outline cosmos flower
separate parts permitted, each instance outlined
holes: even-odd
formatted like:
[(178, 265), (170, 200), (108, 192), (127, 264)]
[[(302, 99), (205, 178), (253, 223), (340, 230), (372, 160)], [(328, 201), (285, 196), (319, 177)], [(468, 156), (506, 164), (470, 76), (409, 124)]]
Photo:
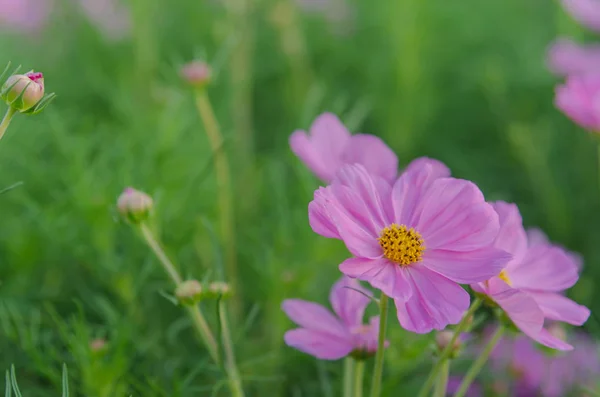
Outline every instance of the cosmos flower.
[(370, 355), (375, 353), (377, 349), (379, 326), (379, 316), (372, 317), (367, 325), (362, 322), (365, 310), (370, 301), (369, 292), (361, 287), (358, 281), (343, 277), (333, 285), (329, 299), (335, 315), (319, 304), (297, 299), (288, 299), (283, 302), (282, 309), (300, 328), (288, 331), (284, 337), (286, 344), (317, 358), (327, 360), (336, 360), (352, 354), (361, 357)]
[(600, 0), (562, 0), (563, 7), (575, 20), (588, 28), (600, 32)]
[(370, 172), (383, 178), (390, 183), (395, 179), (398, 171), (398, 159), (392, 150), (378, 137), (366, 134), (360, 134), (352, 135), (335, 115), (325, 112), (314, 120), (309, 132), (298, 130), (291, 135), (289, 141), (292, 150), (318, 178), (326, 182), (331, 182), (336, 174), (343, 165), (357, 163), (362, 165)]
[(394, 299), (400, 324), (407, 330), (420, 333), (444, 329), (446, 325), (458, 323), (470, 302), (468, 293), (458, 284), (483, 281), (498, 274), (510, 258), (509, 254), (491, 246), (499, 230), (498, 216), (491, 205), (486, 203), (482, 193), (472, 182), (448, 177), (449, 169), (436, 160), (419, 159), (409, 165), (392, 187), (385, 179), (368, 173), (365, 167), (356, 164), (343, 166), (332, 184), (315, 192), (314, 199), (309, 205), (309, 220), (314, 231), (323, 236), (342, 240), (354, 257), (344, 261), (339, 268), (345, 275), (367, 281), (373, 286)]
[(580, 45), (568, 39), (559, 39), (551, 46), (548, 52), (548, 57), (547, 61), (549, 69), (554, 73), (561, 76), (588, 74), (592, 74), (597, 73), (600, 69), (600, 45)]
[(600, 102), (600, 73), (595, 74), (577, 75), (572, 75), (568, 76), (564, 84), (557, 86), (555, 92), (555, 105), (560, 110), (568, 117), (576, 123), (587, 130), (595, 132), (600, 131), (600, 108), (598, 105)]
[(500, 231), (493, 245), (512, 254), (513, 258), (506, 266), (499, 275), (485, 282), (471, 285), (475, 291), (486, 295), (502, 308), (515, 325), (524, 333), (538, 342), (554, 349), (567, 350), (572, 348), (569, 344), (554, 336), (543, 327), (545, 319), (565, 322), (575, 325), (582, 325), (587, 319), (590, 313), (588, 309), (565, 297), (562, 292), (574, 285), (578, 279), (578, 267), (572, 256), (568, 254), (560, 247), (537, 240), (530, 244), (522, 224), (522, 220), (516, 205), (497, 201), (494, 205), (500, 220)]
[(0, 0), (0, 28), (5, 28), (20, 32), (34, 32), (42, 28), (51, 11), (52, 1), (48, 0)]

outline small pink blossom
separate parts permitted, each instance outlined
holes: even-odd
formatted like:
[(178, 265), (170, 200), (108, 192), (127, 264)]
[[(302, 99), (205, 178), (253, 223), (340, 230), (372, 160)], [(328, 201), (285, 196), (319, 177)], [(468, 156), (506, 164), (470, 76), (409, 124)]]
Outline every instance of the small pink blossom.
[(334, 114), (324, 113), (315, 119), (309, 132), (298, 130), (291, 135), (289, 141), (292, 150), (318, 178), (326, 182), (331, 182), (341, 167), (346, 164), (361, 164), (371, 173), (381, 177), (390, 183), (395, 179), (398, 171), (398, 159), (391, 149), (378, 137), (366, 134), (360, 134), (352, 135)]
[(600, 31), (600, 0), (562, 0), (562, 3), (566, 11), (577, 21), (588, 28), (596, 31)]
[(599, 73), (600, 69), (600, 45), (581, 45), (568, 39), (560, 39), (552, 44), (548, 52), (548, 67), (553, 73), (563, 76)]
[(449, 170), (441, 162), (422, 158), (412, 162), (392, 186), (384, 178), (368, 173), (364, 166), (356, 164), (343, 166), (332, 184), (315, 192), (314, 199), (309, 205), (309, 218), (312, 229), (323, 236), (342, 240), (354, 256), (340, 264), (340, 270), (346, 275), (366, 281), (394, 299), (400, 324), (408, 330), (420, 333), (443, 329), (449, 324), (458, 324), (469, 304), (469, 294), (458, 284), (483, 281), (498, 274), (510, 258), (509, 254), (491, 246), (499, 230), (498, 216), (491, 205), (486, 203), (482, 193), (473, 183), (449, 177)]
[(21, 32), (34, 32), (40, 30), (45, 23), (50, 13), (52, 5), (52, 0), (0, 0), (0, 28), (4, 28)]
[(564, 84), (557, 86), (555, 92), (555, 106), (567, 116), (582, 127), (590, 131), (600, 131), (600, 74), (577, 75), (572, 75), (568, 76)]
[(288, 331), (284, 337), (286, 344), (317, 358), (325, 360), (336, 360), (353, 353), (361, 356), (374, 354), (377, 349), (379, 326), (379, 316), (372, 317), (367, 325), (362, 322), (365, 310), (370, 301), (369, 292), (361, 287), (358, 281), (343, 277), (333, 285), (329, 299), (335, 315), (319, 304), (297, 299), (288, 299), (283, 302), (282, 309), (300, 328)]
[(78, 0), (82, 11), (89, 19), (102, 33), (105, 37), (111, 40), (118, 40), (128, 36), (131, 28), (131, 20), (129, 10), (122, 5), (119, 0)]
[(582, 325), (590, 315), (589, 310), (564, 296), (563, 292), (574, 285), (578, 279), (578, 270), (576, 262), (560, 247), (538, 241), (530, 245), (522, 224), (522, 220), (516, 205), (497, 201), (494, 205), (500, 220), (500, 231), (493, 245), (512, 254), (513, 258), (499, 275), (485, 282), (471, 285), (476, 292), (487, 295), (501, 307), (520, 330), (528, 336), (542, 344), (558, 350), (571, 350), (572, 346), (548, 332), (544, 327), (544, 319), (566, 322), (575, 325)]

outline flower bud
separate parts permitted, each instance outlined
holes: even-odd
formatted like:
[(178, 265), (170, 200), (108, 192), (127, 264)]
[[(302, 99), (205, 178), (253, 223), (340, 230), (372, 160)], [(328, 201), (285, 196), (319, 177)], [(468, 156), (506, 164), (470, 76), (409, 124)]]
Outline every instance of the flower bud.
[(175, 294), (180, 303), (186, 305), (192, 305), (196, 303), (201, 299), (202, 295), (202, 285), (196, 280), (186, 280), (177, 286)]
[(44, 96), (44, 79), (42, 73), (30, 72), (23, 75), (22, 74), (18, 74), (10, 76), (2, 87), (1, 94), (2, 99), (10, 106), (20, 112), (24, 112), (32, 108), (41, 101)]
[(210, 81), (211, 77), (211, 71), (210, 66), (206, 63), (202, 61), (193, 61), (186, 64), (182, 67), (180, 72), (183, 79), (194, 88), (201, 89), (205, 87)]
[(91, 351), (95, 353), (97, 353), (101, 352), (105, 350), (107, 346), (107, 343), (105, 339), (101, 338), (97, 338), (93, 340), (92, 340), (89, 345)]
[(227, 298), (232, 295), (232, 291), (229, 285), (225, 282), (220, 281), (216, 281), (209, 284), (208, 289), (208, 295), (213, 298)]
[(129, 187), (125, 189), (123, 193), (119, 197), (117, 203), (117, 207), (122, 216), (129, 220), (132, 223), (137, 224), (147, 219), (153, 206), (153, 201), (151, 197), (145, 193)]
[[(436, 333), (435, 339), (437, 351), (441, 353), (450, 343), (454, 334), (454, 331), (444, 330)], [(465, 334), (461, 334), (454, 342), (450, 352), (450, 357), (455, 358), (461, 350), (463, 343), (469, 336)]]

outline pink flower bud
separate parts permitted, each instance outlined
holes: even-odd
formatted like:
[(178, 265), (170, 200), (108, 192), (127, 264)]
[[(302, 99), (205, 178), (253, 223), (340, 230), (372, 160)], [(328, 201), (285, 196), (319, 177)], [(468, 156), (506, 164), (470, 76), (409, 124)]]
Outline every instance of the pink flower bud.
[(195, 88), (199, 89), (203, 88), (210, 82), (211, 76), (211, 71), (210, 66), (206, 63), (202, 61), (193, 61), (186, 64), (182, 67), (180, 72), (183, 79), (189, 84)]
[(175, 293), (178, 300), (183, 304), (192, 305), (198, 302), (201, 298), (203, 289), (201, 284), (196, 280), (186, 280), (177, 286)]
[(92, 340), (89, 345), (91, 351), (96, 353), (99, 352), (103, 351), (106, 349), (107, 343), (105, 339), (101, 338), (97, 338), (93, 340)]
[(5, 100), (8, 105), (21, 112), (27, 111), (36, 105), (44, 96), (44, 79), (42, 73), (30, 72), (23, 75), (19, 74), (10, 76), (2, 87), (2, 99)]
[(153, 201), (151, 197), (145, 193), (129, 187), (125, 189), (123, 193), (119, 197), (117, 203), (117, 207), (122, 216), (129, 220), (132, 223), (137, 224), (147, 219), (153, 207)]
[(230, 297), (232, 293), (231, 287), (225, 282), (220, 281), (216, 281), (209, 284), (208, 289), (209, 295), (214, 298), (220, 298), (218, 297), (225, 298)]

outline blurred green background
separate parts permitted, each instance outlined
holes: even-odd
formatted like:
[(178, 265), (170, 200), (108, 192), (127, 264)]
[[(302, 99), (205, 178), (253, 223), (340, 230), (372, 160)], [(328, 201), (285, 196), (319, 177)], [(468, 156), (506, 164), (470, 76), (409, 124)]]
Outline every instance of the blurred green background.
[[(180, 65), (195, 58), (208, 60), (216, 72), (208, 92), (224, 132), (235, 181), (237, 254), (242, 280), (243, 316), (233, 320), (239, 366), (249, 396), (339, 396), (341, 364), (320, 362), (283, 345), (282, 334), (293, 326), (280, 310), (281, 299), (296, 297), (325, 303), (331, 284), (340, 276), (336, 266), (348, 255), (342, 244), (313, 234), (307, 222), (307, 205), (319, 183), (288, 150), (287, 138), (295, 128), (307, 129), (315, 116), (324, 111), (337, 113), (352, 131), (378, 134), (397, 152), (402, 165), (423, 154), (445, 161), (455, 176), (475, 181), (490, 200), (513, 201), (521, 208), (526, 226), (540, 226), (553, 240), (585, 256), (584, 275), (569, 295), (597, 311), (600, 293), (594, 286), (600, 279), (600, 194), (596, 142), (553, 108), (554, 77), (545, 69), (545, 50), (556, 36), (566, 34), (581, 39), (587, 35), (550, 0), (410, 0), (374, 2), (369, 0), (253, 0), (131, 0), (127, 5), (131, 13), (131, 32), (118, 41), (106, 37), (68, 1), (57, 2), (52, 20), (38, 33), (24, 34), (3, 30), (0, 37), (0, 65), (10, 61), (44, 73), (47, 90), (59, 96), (39, 117), (17, 116), (0, 146), (0, 188), (22, 181), (22, 185), (0, 196), (0, 369), (15, 363), (21, 388), (29, 396), (58, 395), (62, 362), (69, 366), (73, 396), (228, 396), (221, 374), (198, 343), (184, 313), (159, 294), (173, 289), (156, 260), (128, 226), (119, 221), (113, 205), (126, 185), (146, 191), (156, 199), (156, 222), (170, 254), (186, 276), (200, 278), (217, 275), (227, 244), (216, 244), (217, 200), (211, 152), (189, 88), (179, 78)], [(385, 392), (393, 397), (412, 389), (427, 372), (427, 338), (403, 333), (392, 315)], [(88, 344), (98, 337), (108, 341), (104, 352), (93, 352)], [(595, 334), (600, 328), (594, 316), (584, 328)], [(213, 307), (204, 307), (212, 323)]]

